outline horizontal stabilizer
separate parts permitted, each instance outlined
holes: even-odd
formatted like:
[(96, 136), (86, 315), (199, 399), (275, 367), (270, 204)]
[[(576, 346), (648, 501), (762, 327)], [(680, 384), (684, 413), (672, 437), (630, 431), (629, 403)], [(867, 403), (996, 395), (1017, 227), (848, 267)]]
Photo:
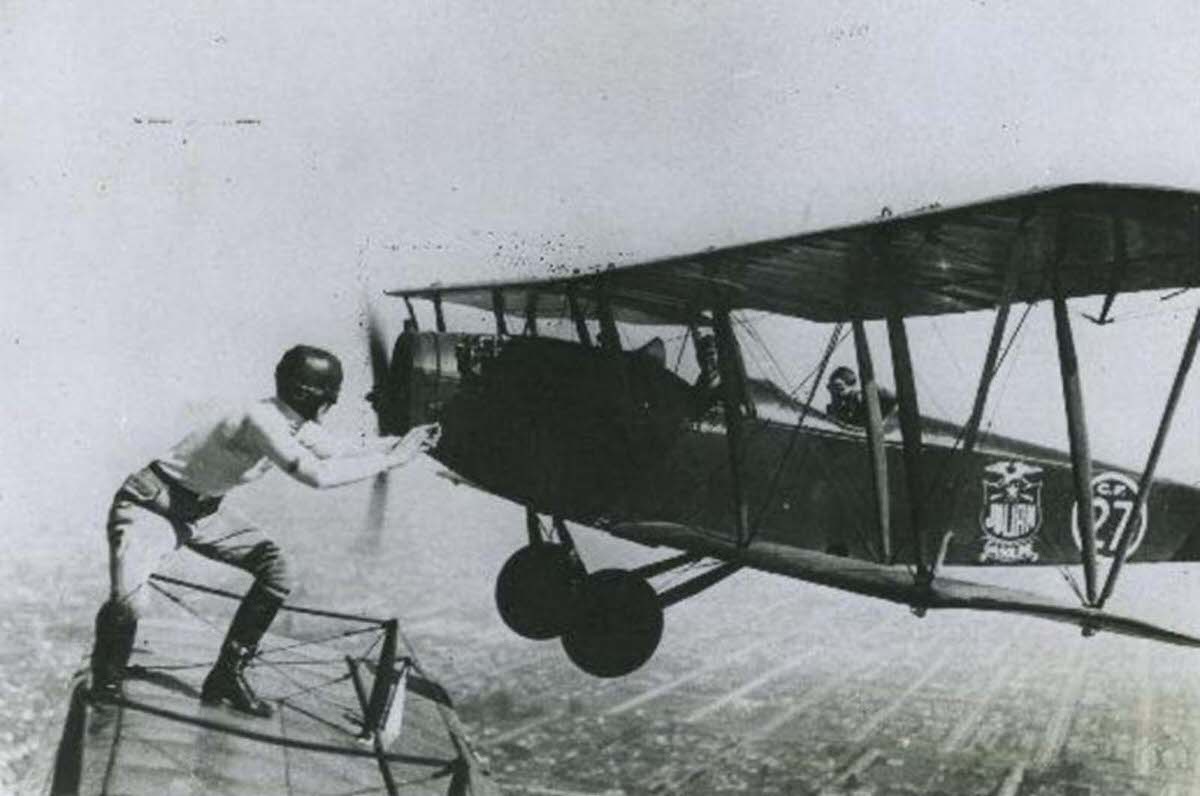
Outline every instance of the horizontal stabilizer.
[(754, 542), (743, 548), (731, 540), (691, 527), (672, 523), (646, 522), (619, 524), (607, 529), (611, 534), (642, 544), (669, 547), (846, 591), (908, 605), (918, 609), (967, 609), (1021, 614), (1077, 625), (1087, 632), (1106, 631), (1184, 646), (1200, 647), (1200, 638), (1170, 630), (1145, 621), (1084, 607), (1027, 591), (936, 576), (927, 587), (917, 584), (909, 568), (902, 565), (885, 565), (767, 542)]

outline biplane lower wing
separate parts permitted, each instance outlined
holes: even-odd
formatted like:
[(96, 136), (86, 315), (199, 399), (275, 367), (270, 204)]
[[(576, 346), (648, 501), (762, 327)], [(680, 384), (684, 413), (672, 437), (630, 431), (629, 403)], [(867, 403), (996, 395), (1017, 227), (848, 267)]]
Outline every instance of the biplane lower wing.
[(796, 579), (907, 605), (917, 609), (963, 609), (1021, 614), (1075, 625), (1087, 632), (1104, 631), (1183, 646), (1200, 647), (1200, 638), (1165, 628), (1146, 621), (1056, 600), (1033, 592), (937, 576), (926, 586), (917, 583), (909, 567), (884, 565), (770, 542), (755, 541), (743, 547), (728, 539), (680, 524), (647, 522), (619, 524), (605, 530), (616, 536), (645, 545), (669, 547)]
[(54, 755), (37, 768), (44, 796), (84, 796), (90, 794), (222, 793), (234, 796), (282, 793), (335, 794), (363, 793), (489, 796), (500, 791), (475, 754), (445, 690), (425, 673), (394, 621), (286, 605), (281, 629), (307, 620), (301, 641), (291, 635), (268, 634), (253, 665), (256, 689), (276, 710), (270, 719), (250, 717), (200, 702), (201, 683), (220, 638), (203, 617), (216, 598), (231, 599), (236, 594), (155, 574), (149, 586), (190, 615), (184, 618), (143, 618), (122, 696), (91, 696), (86, 665), (73, 680), (66, 709), (44, 747)]

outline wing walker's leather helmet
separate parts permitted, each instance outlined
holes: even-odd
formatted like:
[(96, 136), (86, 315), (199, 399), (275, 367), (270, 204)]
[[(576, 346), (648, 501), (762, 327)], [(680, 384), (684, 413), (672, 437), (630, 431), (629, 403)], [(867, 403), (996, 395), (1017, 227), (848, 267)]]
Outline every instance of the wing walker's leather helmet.
[(276, 396), (307, 420), (314, 421), (323, 408), (336, 402), (338, 398), (343, 379), (341, 363), (335, 355), (322, 349), (305, 345), (298, 345), (286, 351), (275, 368)]

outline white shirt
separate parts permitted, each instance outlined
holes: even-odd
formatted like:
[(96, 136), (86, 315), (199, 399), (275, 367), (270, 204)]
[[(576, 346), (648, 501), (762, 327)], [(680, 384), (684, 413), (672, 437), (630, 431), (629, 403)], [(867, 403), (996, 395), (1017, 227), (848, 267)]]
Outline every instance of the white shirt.
[(215, 421), (190, 433), (158, 461), (166, 474), (197, 495), (221, 496), (234, 487), (254, 481), (276, 466), (293, 475), (307, 458), (327, 459), (347, 453), (318, 423), (305, 420), (291, 408), (276, 398), (268, 398), (244, 408), (227, 413)]

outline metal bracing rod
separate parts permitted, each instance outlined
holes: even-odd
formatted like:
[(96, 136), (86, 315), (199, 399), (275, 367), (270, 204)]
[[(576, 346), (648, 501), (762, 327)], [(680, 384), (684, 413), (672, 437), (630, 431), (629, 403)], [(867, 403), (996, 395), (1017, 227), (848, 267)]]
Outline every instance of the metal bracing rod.
[(591, 336), (579, 304), (576, 292), (573, 286), (568, 285), (566, 289), (566, 294), (570, 313), (575, 326), (578, 339), (580, 343), (587, 347), (591, 347), (592, 343)]
[(645, 579), (649, 579), (686, 565), (692, 564), (702, 559), (701, 555), (694, 553), (682, 553), (677, 555), (641, 566), (631, 571)]
[(499, 289), (492, 289), (492, 302), (493, 312), (496, 328), (496, 332), (498, 336), (507, 336), (508, 333), (505, 316), (505, 301), (503, 292)]
[(886, 320), (896, 382), (898, 406), (903, 446), (907, 494), (909, 505), (910, 524), (919, 582), (928, 582), (932, 577), (926, 557), (923, 522), (923, 482), (921, 466), (922, 435), (917, 393), (909, 345), (903, 318), (895, 314), (889, 314)]
[(562, 517), (556, 515), (553, 517), (552, 524), (560, 543), (573, 550), (575, 547), (573, 539)]
[(407, 330), (410, 322), (414, 331), (419, 329), (419, 323), (413, 306), (410, 299), (405, 296), (403, 300), (409, 316), (408, 322), (404, 323)]
[(542, 533), (541, 524), (536, 511), (531, 507), (527, 506), (525, 510), (526, 529), (530, 547), (542, 544), (545, 540)]
[(1096, 606), (1101, 609), (1114, 590), (1117, 577), (1127, 557), (1129, 547), (1139, 531), (1134, 524), (1140, 522), (1152, 488), (1154, 476), (1178, 402), (1195, 357), (1200, 336), (1200, 309), (1194, 318), (1187, 342), (1144, 469), (1139, 480), (1136, 502), (1114, 555), (1114, 559)]
[(865, 406), (867, 411), (867, 423), (868, 453), (872, 470), (877, 524), (880, 536), (882, 561), (889, 564), (892, 559), (889, 492), (882, 415), (879, 397), (879, 389), (874, 370), (872, 357), (863, 322), (855, 319), (852, 324), (857, 361)]
[(1085, 593), (1088, 605), (1094, 605), (1096, 598), (1096, 546), (1092, 491), (1091, 485), (1092, 473), (1090, 452), (1078, 362), (1065, 300), (1062, 296), (1060, 286), (1056, 284), (1053, 306), (1064, 402), (1066, 411), (1078, 521), (1081, 538), (1081, 552), (1085, 578)]
[(439, 292), (433, 296), (432, 302), (435, 314), (435, 327), (438, 332), (446, 332), (446, 325), (443, 310), (442, 298)]
[(697, 594), (718, 583), (741, 569), (741, 565), (732, 563), (725, 563), (673, 587), (663, 592), (658, 595), (660, 605), (665, 608)]
[(713, 310), (713, 322), (718, 354), (718, 368), (720, 379), (719, 389), (725, 423), (736, 534), (739, 546), (747, 544), (749, 529), (748, 507), (743, 488), (741, 466), (743, 447), (741, 420), (741, 391), (738, 383), (739, 373), (735, 360), (737, 355), (736, 346), (728, 310), (721, 307)]

